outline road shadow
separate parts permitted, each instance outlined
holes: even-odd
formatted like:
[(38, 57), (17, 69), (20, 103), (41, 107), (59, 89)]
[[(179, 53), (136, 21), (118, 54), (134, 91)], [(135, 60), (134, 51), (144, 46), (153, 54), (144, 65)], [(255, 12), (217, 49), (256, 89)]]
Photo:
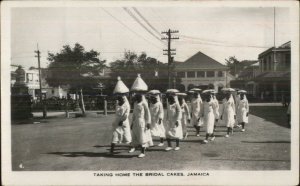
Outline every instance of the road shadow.
[(165, 151), (165, 150), (164, 146), (162, 149), (150, 148), (152, 147), (146, 149), (146, 151), (152, 152), (157, 151), (155, 152), (160, 152)]
[(289, 141), (240, 141), (243, 143), (292, 143)]
[(120, 153), (122, 152), (116, 152), (112, 155), (107, 152), (103, 152), (99, 153), (95, 152), (50, 152), (45, 154), (57, 155), (67, 157), (73, 158), (76, 157), (98, 157), (115, 158), (132, 158), (137, 156), (135, 155), (131, 155), (125, 154), (127, 155), (121, 154)]
[(209, 159), (212, 160), (229, 161), (277, 161), (290, 162), (290, 160), (277, 160), (263, 159)]
[(287, 128), (289, 128), (287, 121), (287, 116), (286, 114), (287, 110), (288, 109), (281, 106), (251, 106), (250, 109), (250, 114), (251, 114), (264, 119), (266, 121), (268, 121), (280, 126)]

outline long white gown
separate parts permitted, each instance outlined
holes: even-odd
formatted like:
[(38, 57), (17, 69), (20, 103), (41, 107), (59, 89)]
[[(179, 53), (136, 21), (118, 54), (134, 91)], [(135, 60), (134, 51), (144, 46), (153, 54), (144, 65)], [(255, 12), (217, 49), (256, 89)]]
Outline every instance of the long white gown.
[[(200, 111), (201, 113), (202, 102), (201, 98), (197, 97), (199, 98), (193, 98), (191, 102), (191, 115), (192, 113), (191, 121), (191, 125), (196, 126), (202, 126), (203, 124), (203, 117), (202, 119), (201, 115)], [(200, 119), (198, 122), (199, 117)]]
[(247, 114), (249, 111), (249, 106), (248, 101), (246, 97), (244, 97), (244, 99), (239, 100), (237, 107), (237, 119), (238, 123), (243, 123), (241, 122), (248, 123), (248, 118)]
[[(122, 143), (122, 142), (126, 143), (130, 143), (132, 140), (130, 129), (129, 119), (128, 119), (130, 112), (130, 105), (126, 97), (125, 96), (125, 101), (122, 106), (117, 105), (116, 108), (116, 116), (114, 121), (112, 125), (113, 134), (112, 137), (112, 143)], [(119, 124), (122, 120), (123, 121), (123, 125), (121, 126), (119, 126)]]
[(212, 100), (208, 102), (205, 101), (203, 102), (202, 111), (204, 125), (206, 125), (206, 131), (208, 134), (212, 134), (214, 129), (215, 116), (214, 114), (215, 104), (213, 100)]
[(151, 118), (149, 109), (147, 105), (144, 101), (142, 101), (139, 103), (135, 102), (134, 105), (132, 120), (133, 127), (132, 128), (132, 142), (133, 146), (143, 145), (141, 146), (144, 147), (148, 147), (150, 146), (152, 141), (151, 134), (149, 129), (147, 129), (146, 124), (151, 123)]
[(235, 105), (234, 101), (232, 97), (232, 94), (231, 97), (227, 100), (225, 97), (223, 100), (222, 118), (223, 116), (222, 120), (226, 123), (224, 124), (228, 127), (234, 127), (235, 119), (234, 120), (235, 110)]
[(187, 131), (188, 120), (191, 119), (189, 109), (187, 104), (183, 98), (183, 102), (181, 106), (182, 118), (181, 120), (182, 124), (183, 133), (186, 133)]
[[(165, 138), (165, 129), (163, 124), (164, 112), (163, 106), (161, 102), (159, 101), (158, 101), (154, 104), (150, 103), (151, 122), (151, 132), (152, 136), (160, 137), (161, 138)], [(159, 124), (159, 120), (162, 119), (161, 124)]]
[(219, 110), (219, 103), (215, 96), (213, 96), (213, 102), (215, 106), (214, 107), (214, 113), (215, 119), (219, 119), (220, 115)]
[[(182, 115), (180, 106), (178, 102), (179, 101), (175, 101), (175, 103), (171, 105), (169, 103), (167, 110), (167, 128), (166, 132), (167, 138), (176, 139), (182, 139), (183, 137), (183, 133), (182, 129), (181, 120)], [(178, 122), (178, 126), (176, 126), (175, 122)]]

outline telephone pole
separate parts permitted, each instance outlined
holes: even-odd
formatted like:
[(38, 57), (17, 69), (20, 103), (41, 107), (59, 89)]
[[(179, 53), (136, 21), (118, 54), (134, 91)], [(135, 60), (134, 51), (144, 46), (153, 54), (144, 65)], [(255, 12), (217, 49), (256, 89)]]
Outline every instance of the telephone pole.
[(38, 70), (39, 74), (38, 72), (39, 76), (39, 87), (40, 91), (39, 92), (40, 102), (43, 106), (43, 118), (46, 118), (46, 110), (45, 105), (46, 104), (42, 103), (42, 87), (41, 78), (41, 74), (40, 59), (40, 53), (39, 48), (37, 43), (37, 49), (38, 50), (34, 51), (37, 55), (34, 57), (37, 57), (38, 61)]
[(168, 88), (172, 88), (171, 87), (172, 82), (171, 81), (170, 66), (173, 60), (171, 59), (173, 58), (172, 55), (176, 55), (175, 51), (177, 50), (175, 49), (171, 49), (171, 40), (175, 39), (179, 39), (179, 37), (172, 37), (172, 35), (171, 34), (180, 32), (177, 30), (173, 30), (173, 31), (169, 29), (170, 30), (162, 32), (162, 34), (166, 34), (167, 36), (168, 37), (163, 37), (162, 40), (167, 40), (168, 42), (168, 49), (164, 49), (163, 51), (168, 52), (163, 54), (168, 56)]

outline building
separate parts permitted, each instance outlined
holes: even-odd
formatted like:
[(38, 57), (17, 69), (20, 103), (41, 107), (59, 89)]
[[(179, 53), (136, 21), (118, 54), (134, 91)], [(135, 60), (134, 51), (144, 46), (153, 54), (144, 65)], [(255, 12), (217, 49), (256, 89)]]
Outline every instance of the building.
[(264, 100), (275, 101), (279, 101), (286, 98), (288, 99), (290, 98), (291, 78), (291, 41), (285, 43), (278, 47), (274, 47), (270, 48), (258, 55), (259, 65), (259, 73), (255, 76), (254, 80), (256, 83), (256, 95), (260, 96)]
[(270, 48), (263, 52), (258, 55), (258, 62), (252, 64), (248, 66), (240, 73), (235, 81), (230, 82), (231, 86), (234, 87), (247, 90), (249, 95), (257, 100), (266, 101), (282, 101), (290, 99), (291, 75), (290, 77), (291, 67), (291, 41), (285, 43), (278, 47), (274, 47)]
[(213, 88), (218, 92), (224, 87), (228, 86), (230, 81), (234, 79), (234, 77), (228, 73), (228, 68), (224, 65), (218, 62), (210, 57), (206, 55), (201, 52), (199, 52), (183, 62), (175, 62), (175, 68), (176, 76), (181, 79), (181, 84), (177, 88), (181, 91), (186, 91), (194, 87), (197, 87), (202, 89)]

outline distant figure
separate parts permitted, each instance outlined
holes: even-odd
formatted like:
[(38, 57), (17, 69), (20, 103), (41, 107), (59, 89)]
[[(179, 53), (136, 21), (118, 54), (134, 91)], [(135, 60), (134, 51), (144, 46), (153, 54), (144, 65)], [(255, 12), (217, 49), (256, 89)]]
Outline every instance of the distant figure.
[(173, 149), (171, 143), (171, 141), (172, 139), (176, 141), (176, 148), (175, 146), (174, 150), (180, 150), (179, 144), (179, 140), (183, 138), (183, 134), (182, 130), (181, 119), (182, 115), (181, 110), (176, 93), (178, 93), (178, 90), (174, 89), (171, 89), (167, 90), (168, 97), (167, 116), (166, 115), (167, 123), (166, 135), (167, 137), (168, 147), (164, 150), (169, 151)]
[(231, 88), (225, 88), (223, 89), (222, 89), (225, 95), (225, 97), (223, 100), (223, 107), (221, 117), (220, 119), (224, 121), (227, 127), (227, 133), (225, 136), (225, 137), (229, 137), (230, 132), (231, 134), (233, 133), (233, 129), (236, 117), (235, 106), (235, 104), (233, 99), (232, 92), (235, 90)]
[(205, 90), (207, 91), (203, 91), (204, 97), (204, 99), (201, 110), (201, 115), (203, 118), (203, 122), (206, 127), (206, 137), (204, 141), (202, 142), (207, 143), (208, 143), (208, 138), (211, 137), (211, 141), (213, 141), (215, 139), (214, 132), (214, 127), (215, 117), (214, 113), (215, 107), (216, 106), (212, 98), (211, 91), (212, 90)]
[(190, 113), (187, 103), (185, 102), (185, 98), (183, 98), (187, 95), (184, 93), (179, 93), (177, 94), (179, 102), (181, 109), (182, 114), (182, 118), (181, 123), (182, 121), (182, 127), (184, 139), (186, 139), (188, 137), (188, 133), (187, 129), (188, 123), (190, 123), (191, 120)]
[(164, 144), (164, 139), (166, 138), (164, 124), (163, 126), (164, 111), (162, 103), (160, 99), (160, 91), (156, 90), (152, 90), (148, 93), (150, 96), (150, 106), (151, 122), (151, 126), (150, 128), (152, 137), (153, 136), (161, 138), (160, 139), (160, 143), (157, 145), (159, 146), (163, 146)]
[(239, 90), (240, 98), (239, 102), (237, 102), (237, 120), (238, 124), (240, 124), (242, 128), (241, 131), (244, 132), (245, 130), (245, 124), (248, 123), (249, 108), (249, 104), (246, 95), (247, 92), (244, 90)]

